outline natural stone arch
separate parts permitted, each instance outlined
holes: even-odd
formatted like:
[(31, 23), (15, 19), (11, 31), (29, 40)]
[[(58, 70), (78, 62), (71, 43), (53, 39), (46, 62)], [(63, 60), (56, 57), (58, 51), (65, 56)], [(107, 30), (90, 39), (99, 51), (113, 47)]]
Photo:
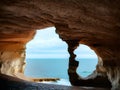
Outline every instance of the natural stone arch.
[[(28, 64), (29, 68), (27, 68), (27, 72), (29, 72), (30, 70), (30, 73), (27, 73), (25, 74), (30, 77), (32, 76), (33, 77), (45, 78), (42, 80), (45, 81), (43, 80), (49, 81), (46, 79), (50, 78), (48, 79), (52, 78), (54, 81), (58, 81), (56, 80), (58, 79), (68, 79), (67, 71), (67, 67), (68, 63), (67, 64), (69, 53), (68, 55), (67, 48), (67, 44), (59, 38), (58, 34), (56, 34), (56, 30), (55, 27), (47, 27), (49, 28), (45, 28), (43, 29), (37, 30), (36, 34), (32, 40), (28, 43), (27, 42), (26, 50), (27, 56), (26, 54), (26, 59), (28, 62), (29, 64), (29, 62), (33, 60), (38, 61), (37, 65), (35, 65), (34, 61), (33, 64), (34, 63), (32, 66), (32, 63), (30, 64), (29, 65)], [(33, 73), (32, 71), (31, 73), (30, 68), (32, 69)], [(47, 63), (44, 63), (44, 59), (45, 61)], [(26, 67), (27, 67), (27, 62), (26, 63)], [(33, 56), (30, 54), (34, 54)], [(31, 67), (33, 66), (35, 68), (33, 68)], [(38, 72), (38, 68), (39, 66), (39, 70)], [(66, 60), (65, 61), (65, 62), (62, 61)], [(28, 60), (30, 59), (30, 61)], [(63, 67), (62, 65), (63, 63)], [(55, 80), (53, 79), (57, 79)], [(37, 59), (39, 60), (36, 60)], [(57, 63), (58, 62), (60, 63)]]
[[(80, 86), (78, 85), (83, 86), (87, 86), (102, 87), (111, 87), (111, 83), (109, 81), (107, 77), (108, 76), (101, 73), (100, 72), (100, 76), (98, 71), (97, 70), (97, 69), (92, 73), (94, 74), (92, 74), (88, 77), (87, 78), (83, 78), (77, 74), (77, 71), (76, 71), (78, 67), (79, 63), (79, 62), (75, 60), (76, 54), (75, 56), (74, 51), (79, 45), (79, 40), (69, 40), (65, 42), (68, 44), (68, 51), (70, 55), (69, 62), (69, 66), (68, 71), (69, 79), (72, 85), (75, 85)], [(102, 63), (99, 61), (97, 66), (100, 66), (98, 65)]]
[[(57, 32), (64, 41), (70, 40), (74, 40), (75, 41), (79, 39), (80, 42), (89, 46), (94, 50), (103, 62), (99, 65), (97, 66), (101, 66), (103, 70), (99, 67), (100, 71), (104, 71), (107, 73), (107, 77), (108, 77), (112, 84), (113, 89), (117, 89), (119, 90), (120, 86), (120, 65), (119, 61), (120, 57), (120, 36), (119, 38), (120, 30), (119, 31), (120, 23), (120, 15), (119, 11), (120, 5), (119, 6), (120, 2), (119, 0), (91, 0), (93, 1), (86, 0), (88, 1), (82, 0), (59, 0), (61, 1), (55, 0), (30, 0), (32, 1), (26, 0), (14, 0), (10, 1), (6, 0), (2, 0), (1, 2), (0, 0), (0, 11), (3, 13), (0, 13), (0, 39), (1, 45), (0, 43), (0, 48), (1, 56), (4, 51), (9, 51), (13, 52), (14, 49), (9, 49), (14, 46), (8, 45), (10, 43), (15, 45), (18, 44), (22, 44), (23, 48), (27, 42), (31, 39), (33, 32), (37, 29), (45, 28), (46, 27), (53, 26), (53, 25), (57, 28)], [(0, 60), (3, 61), (1, 64), (3, 64), (4, 60)], [(17, 48), (18, 52), (20, 50), (16, 47)]]

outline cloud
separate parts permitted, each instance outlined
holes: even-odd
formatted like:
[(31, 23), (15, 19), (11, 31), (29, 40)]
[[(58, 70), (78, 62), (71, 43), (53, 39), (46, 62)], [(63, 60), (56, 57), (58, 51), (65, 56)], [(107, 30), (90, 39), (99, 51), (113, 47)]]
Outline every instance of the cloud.
[[(63, 58), (67, 57), (65, 58), (69, 57), (69, 55), (67, 49), (67, 44), (61, 40), (57, 34), (55, 32), (55, 28), (53, 27), (51, 28), (47, 28), (43, 30), (38, 30), (36, 35), (35, 35), (34, 39), (27, 44), (27, 55), (29, 58), (32, 57), (40, 58), (47, 57), (51, 58), (58, 57), (58, 58), (61, 57), (65, 57)], [(94, 52), (95, 51), (92, 51), (89, 47), (84, 45), (80, 45), (75, 51), (75, 53), (77, 56), (77, 58), (96, 58), (96, 56)]]
[(53, 28), (48, 28), (45, 30), (38, 30), (36, 35), (34, 39), (27, 44), (27, 47), (32, 49), (33, 48), (35, 47), (41, 49), (48, 49), (52, 48), (53, 49), (59, 47), (57, 48), (63, 47), (67, 47), (66, 43), (62, 41), (59, 37), (55, 32), (55, 28), (51, 27)]

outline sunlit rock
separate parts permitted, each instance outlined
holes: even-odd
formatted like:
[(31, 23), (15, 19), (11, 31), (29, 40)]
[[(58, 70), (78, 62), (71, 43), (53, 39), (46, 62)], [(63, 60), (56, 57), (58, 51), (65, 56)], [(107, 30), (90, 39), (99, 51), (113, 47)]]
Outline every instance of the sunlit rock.
[(11, 31), (6, 32), (8, 31), (0, 31), (1, 33), (0, 38), (1, 36), (0, 40), (1, 44), (0, 42), (0, 73), (3, 74), (4, 74), (17, 77), (18, 73), (22, 73), (23, 75), (24, 71), (25, 65), (25, 60), (26, 52), (25, 54), (26, 44), (27, 42), (32, 39), (35, 33), (35, 31), (29, 31), (21, 33), (22, 32), (16, 31), (12, 30), (14, 31), (9, 32)]
[(24, 51), (4, 51), (3, 53), (2, 51), (1, 60), (2, 60), (1, 63), (1, 70), (0, 70), (2, 74), (5, 74), (13, 76), (17, 73), (24, 73), (25, 60), (25, 56)]

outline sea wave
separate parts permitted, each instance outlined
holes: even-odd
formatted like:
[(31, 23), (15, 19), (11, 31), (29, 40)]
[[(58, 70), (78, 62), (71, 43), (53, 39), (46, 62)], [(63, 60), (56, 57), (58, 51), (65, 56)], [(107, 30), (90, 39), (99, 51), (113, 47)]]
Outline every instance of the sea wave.
[(48, 82), (45, 81), (39, 83), (42, 83), (53, 84), (60, 85), (71, 86), (70, 82), (68, 81), (70, 80), (63, 79), (59, 79), (61, 80), (58, 80), (55, 82), (52, 81)]

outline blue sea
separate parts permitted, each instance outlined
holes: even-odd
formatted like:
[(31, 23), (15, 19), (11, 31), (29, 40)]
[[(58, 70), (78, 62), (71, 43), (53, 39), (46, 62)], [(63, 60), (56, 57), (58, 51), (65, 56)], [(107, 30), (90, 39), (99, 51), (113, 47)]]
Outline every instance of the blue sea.
[[(66, 58), (63, 59), (63, 58), (56, 59), (52, 58), (54, 59), (49, 58), (51, 59), (47, 59), (31, 58), (29, 59), (28, 57), (26, 60), (27, 66), (26, 64), (25, 74), (26, 76), (38, 78), (60, 78), (60, 81), (56, 82), (53, 83), (56, 84), (70, 85), (68, 74), (67, 72), (68, 68), (68, 61), (70, 61)], [(85, 59), (77, 59), (78, 62), (79, 60), (79, 66), (77, 70), (78, 74), (83, 77), (85, 77), (92, 73), (95, 69), (97, 62), (97, 60), (93, 58), (94, 59), (90, 58), (92, 59), (87, 59), (83, 58)]]

